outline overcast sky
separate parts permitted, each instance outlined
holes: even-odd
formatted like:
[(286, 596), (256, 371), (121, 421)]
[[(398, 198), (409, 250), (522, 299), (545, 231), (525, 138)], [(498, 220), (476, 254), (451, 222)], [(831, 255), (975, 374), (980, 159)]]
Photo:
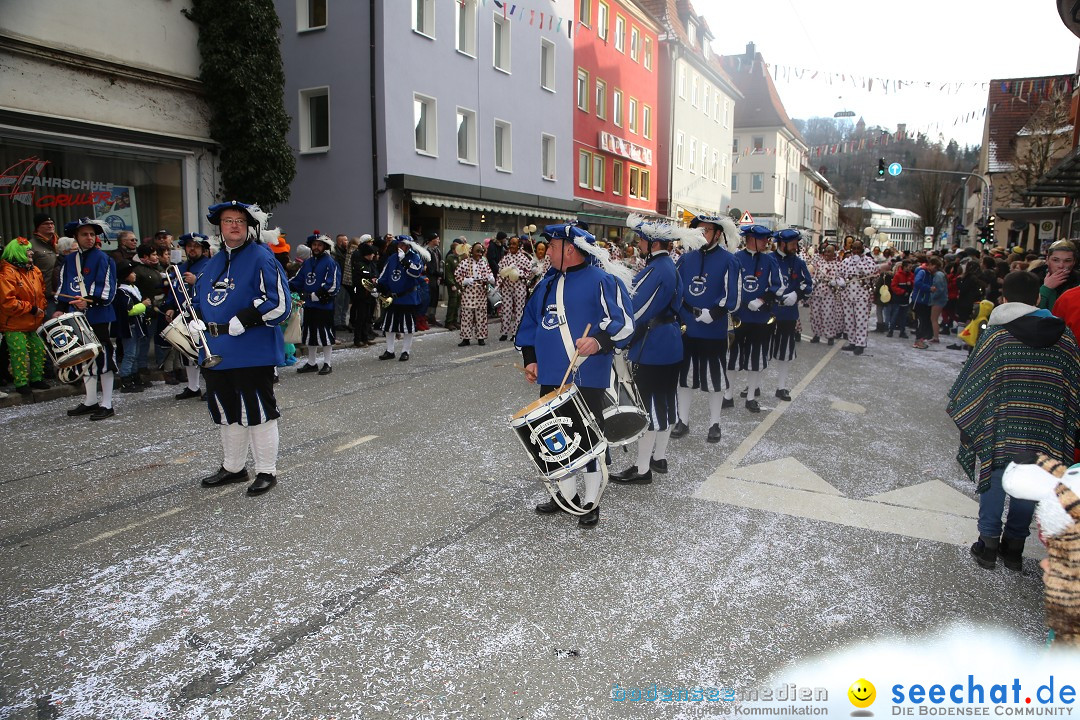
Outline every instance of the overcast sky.
[[(892, 128), (906, 122), (909, 128), (969, 145), (981, 143), (983, 116), (965, 123), (963, 118), (986, 107), (987, 88), (972, 85), (994, 79), (1074, 73), (1080, 42), (1058, 17), (1056, 0), (911, 0), (901, 3), (886, 3), (879, 0), (756, 0), (748, 3), (731, 0), (693, 0), (694, 8), (706, 18), (715, 36), (712, 49), (723, 54), (741, 54), (752, 40), (767, 63), (819, 70), (818, 80), (777, 77), (776, 86), (791, 117), (829, 116), (846, 108), (865, 118), (868, 124)], [(885, 93), (879, 79), (937, 82), (932, 90), (911, 88)], [(829, 85), (823, 79), (830, 73), (861, 76), (858, 88), (850, 81)], [(962, 89), (944, 93), (939, 87), (944, 83), (964, 83)], [(872, 91), (861, 88), (862, 77), (875, 77)]]

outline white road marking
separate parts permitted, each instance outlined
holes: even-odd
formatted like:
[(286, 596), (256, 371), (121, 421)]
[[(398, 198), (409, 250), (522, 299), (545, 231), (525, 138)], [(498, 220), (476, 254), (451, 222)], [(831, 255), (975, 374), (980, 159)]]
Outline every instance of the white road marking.
[(510, 347), (486, 352), (452, 360), (453, 363), (462, 363), (469, 362), (476, 359), (495, 355), (508, 352), (512, 352), (517, 349), (513, 346)]
[(835, 410), (857, 414), (863, 414), (867, 411), (865, 407), (856, 403), (851, 403), (837, 399), (832, 402), (831, 407)]
[(335, 454), (352, 448), (377, 438), (379, 436), (371, 435), (366, 435), (338, 446), (333, 451)]
[(74, 546), (77, 548), (96, 543), (108, 539), (125, 532), (157, 521), (176, 514), (193, 507), (208, 500), (212, 500), (224, 494), (232, 492), (233, 488), (222, 488), (221, 490), (198, 502), (187, 505), (176, 507), (164, 512), (132, 523), (123, 527), (101, 533)]

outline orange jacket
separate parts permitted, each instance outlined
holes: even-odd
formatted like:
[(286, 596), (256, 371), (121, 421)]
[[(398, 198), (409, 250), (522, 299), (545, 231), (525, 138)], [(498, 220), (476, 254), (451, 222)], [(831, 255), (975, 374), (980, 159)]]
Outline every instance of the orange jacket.
[(46, 305), (43, 280), (41, 272), (37, 267), (31, 266), (29, 270), (23, 270), (6, 261), (0, 261), (0, 331), (33, 332), (43, 323), (44, 315), (32, 313), (33, 308), (44, 310)]

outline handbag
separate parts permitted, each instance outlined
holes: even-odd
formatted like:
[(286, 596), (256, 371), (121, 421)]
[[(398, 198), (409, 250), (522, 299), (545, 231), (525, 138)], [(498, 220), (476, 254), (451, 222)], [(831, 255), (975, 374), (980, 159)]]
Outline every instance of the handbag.
[(303, 312), (303, 307), (296, 302), (293, 306), (293, 311), (288, 319), (283, 335), (284, 342), (288, 344), (300, 344), (302, 336)]
[(879, 290), (879, 294), (882, 304), (888, 304), (892, 301), (892, 296), (888, 285), (882, 284)]

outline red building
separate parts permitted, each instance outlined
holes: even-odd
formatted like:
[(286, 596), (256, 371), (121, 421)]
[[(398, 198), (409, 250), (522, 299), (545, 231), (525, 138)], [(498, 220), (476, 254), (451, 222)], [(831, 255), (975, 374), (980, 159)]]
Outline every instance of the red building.
[(658, 24), (630, 0), (577, 0), (577, 20), (574, 41), (575, 78), (574, 119), (575, 197), (583, 201), (584, 210), (579, 217), (588, 222), (598, 238), (621, 237), (625, 229), (624, 222), (628, 212), (656, 214), (658, 164), (666, 161), (657, 157), (658, 101)]

